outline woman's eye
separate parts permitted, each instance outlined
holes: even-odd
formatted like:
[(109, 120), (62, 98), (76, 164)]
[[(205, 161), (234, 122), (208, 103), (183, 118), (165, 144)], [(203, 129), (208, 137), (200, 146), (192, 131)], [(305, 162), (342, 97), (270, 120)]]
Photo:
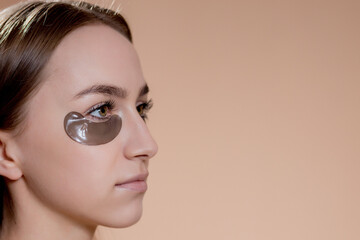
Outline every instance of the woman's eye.
[(138, 106), (137, 109), (140, 116), (142, 116), (144, 113), (144, 104), (142, 104)]
[(147, 114), (150, 109), (151, 109), (152, 105), (153, 105), (152, 100), (149, 100), (148, 102), (141, 104), (136, 107), (138, 112), (142, 119), (143, 118), (145, 121), (148, 117)]
[(96, 120), (106, 120), (111, 116), (110, 114), (113, 109), (114, 109), (115, 105), (115, 103), (111, 100), (104, 102), (97, 105), (91, 108), (86, 114), (87, 115)]
[(102, 118), (107, 117), (108, 112), (109, 110), (108, 106), (100, 106), (100, 107), (94, 110), (90, 113), (90, 115), (98, 118)]

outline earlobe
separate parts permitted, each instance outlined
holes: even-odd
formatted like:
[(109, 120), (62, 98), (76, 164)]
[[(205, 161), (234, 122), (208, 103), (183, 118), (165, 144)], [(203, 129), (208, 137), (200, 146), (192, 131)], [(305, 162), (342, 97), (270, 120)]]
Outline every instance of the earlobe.
[(7, 140), (6, 133), (0, 131), (0, 175), (4, 176), (10, 180), (17, 180), (22, 176), (22, 172), (18, 165), (16, 160), (9, 153), (9, 148), (6, 144)]

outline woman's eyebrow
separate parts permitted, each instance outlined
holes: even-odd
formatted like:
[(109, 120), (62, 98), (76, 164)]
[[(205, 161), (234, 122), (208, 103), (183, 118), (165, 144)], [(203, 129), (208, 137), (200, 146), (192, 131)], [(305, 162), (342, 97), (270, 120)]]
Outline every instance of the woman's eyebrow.
[(146, 84), (140, 89), (139, 96), (139, 97), (143, 96), (149, 93), (150, 90), (149, 89), (148, 85)]
[[(88, 88), (85, 89), (76, 94), (74, 98), (77, 99), (84, 96), (84, 95), (93, 94), (98, 94), (109, 95), (124, 99), (128, 96), (128, 93), (126, 89), (120, 87), (109, 85), (105, 85), (101, 84), (99, 85), (93, 85)], [(147, 84), (146, 84), (140, 89), (139, 93), (139, 97), (145, 95), (149, 92), (149, 88)]]

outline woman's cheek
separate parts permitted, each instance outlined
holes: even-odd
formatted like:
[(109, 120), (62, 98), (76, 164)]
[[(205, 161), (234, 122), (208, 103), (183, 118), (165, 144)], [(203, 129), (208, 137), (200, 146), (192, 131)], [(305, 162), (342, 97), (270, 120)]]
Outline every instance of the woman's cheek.
[(106, 195), (106, 189), (110, 186), (103, 175), (102, 168), (97, 159), (97, 155), (90, 151), (84, 151), (85, 149), (75, 147), (71, 148), (70, 147), (62, 151), (57, 151), (47, 154), (48, 158), (44, 158), (39, 161), (38, 168), (32, 170), (30, 176), (34, 176), (31, 180), (32, 190), (41, 198), (55, 208), (73, 212), (82, 212), (91, 211), (91, 208), (96, 207), (96, 203), (101, 202)]
[(54, 204), (59, 201), (65, 203), (70, 201), (86, 205), (85, 201), (89, 201), (99, 195), (91, 194), (91, 190), (101, 191), (101, 187), (97, 185), (103, 173), (104, 161), (99, 161), (99, 155), (102, 155), (100, 151), (92, 150), (91, 147), (85, 146), (64, 138), (59, 137), (57, 140), (45, 139), (33, 140), (25, 154), (27, 156), (25, 162), (24, 177), (28, 180), (29, 186), (34, 193), (40, 197), (46, 199)]

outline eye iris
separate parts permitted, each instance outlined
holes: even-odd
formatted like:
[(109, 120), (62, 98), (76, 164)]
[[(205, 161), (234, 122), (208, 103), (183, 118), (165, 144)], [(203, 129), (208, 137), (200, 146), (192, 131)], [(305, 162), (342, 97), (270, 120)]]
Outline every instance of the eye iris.
[(103, 117), (105, 117), (106, 116), (108, 111), (108, 107), (106, 106), (104, 106), (99, 109), (99, 114)]
[(143, 113), (144, 106), (143, 105), (139, 105), (141, 106), (138, 106), (138, 111), (141, 116)]

